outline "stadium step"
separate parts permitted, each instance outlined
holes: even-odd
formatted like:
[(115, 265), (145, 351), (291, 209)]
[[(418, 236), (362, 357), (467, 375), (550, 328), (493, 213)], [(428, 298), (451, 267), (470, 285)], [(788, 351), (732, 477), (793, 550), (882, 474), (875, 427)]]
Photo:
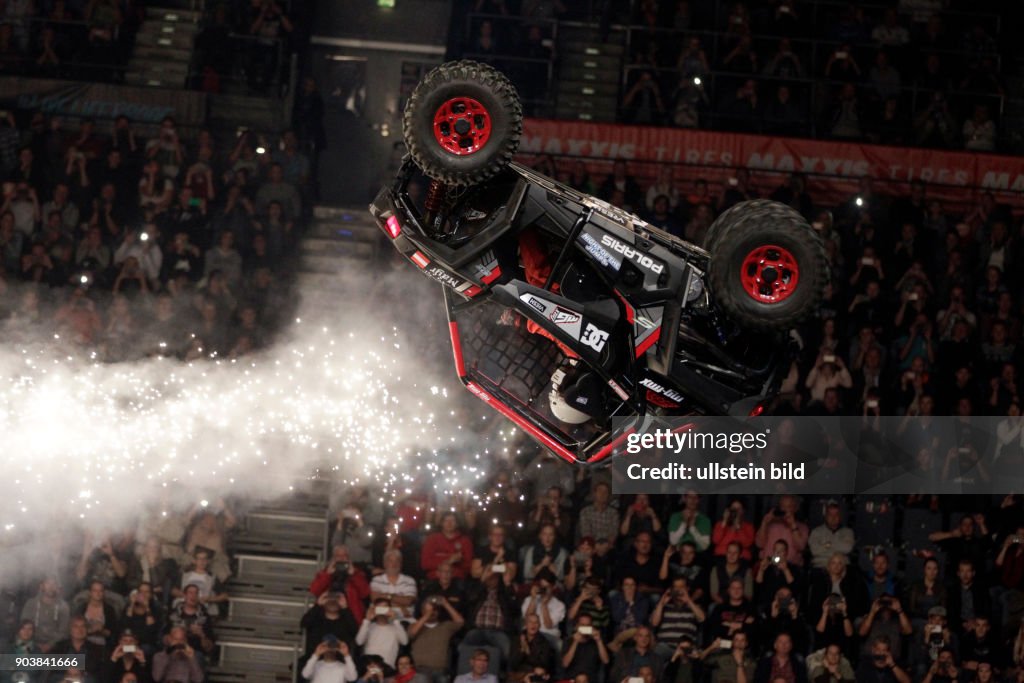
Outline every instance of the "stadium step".
[(136, 38), (136, 50), (126, 73), (126, 81), (136, 85), (181, 88), (187, 84), (200, 14), (196, 10), (171, 7), (149, 7)]
[(248, 683), (292, 683), (292, 671), (300, 654), (300, 647), (298, 640), (289, 646), (276, 641), (254, 638), (225, 638), (218, 640), (218, 649), (219, 655), (214, 665), (209, 668), (208, 681), (244, 681)]
[(620, 86), (620, 76), (625, 58), (624, 35), (621, 31), (610, 31), (606, 37), (592, 27), (570, 27), (558, 34), (559, 76), (555, 90), (555, 116), (561, 118), (595, 121), (614, 121), (617, 116)]

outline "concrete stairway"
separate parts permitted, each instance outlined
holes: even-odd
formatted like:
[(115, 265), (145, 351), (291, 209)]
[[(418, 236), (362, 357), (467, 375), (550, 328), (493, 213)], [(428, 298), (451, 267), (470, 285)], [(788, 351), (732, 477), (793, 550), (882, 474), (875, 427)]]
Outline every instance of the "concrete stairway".
[(241, 521), (239, 530), (232, 536), (230, 547), (236, 564), (235, 573), (225, 586), (230, 598), (225, 616), (216, 624), (217, 656), (210, 666), (207, 680), (214, 683), (291, 683), (298, 678), (295, 665), (302, 653), (303, 635), (300, 625), (301, 617), (312, 603), (307, 587), (322, 563), (329, 531), (327, 520), (328, 486), (325, 481), (312, 481), (308, 491), (297, 493), (250, 510)]
[(136, 39), (136, 46), (125, 77), (128, 84), (158, 87), (180, 88), (186, 86), (201, 13), (197, 10), (160, 7), (147, 7), (145, 17)]
[(301, 243), (301, 256), (298, 283), (301, 291), (326, 291), (339, 293), (359, 284), (358, 279), (372, 273), (367, 266), (372, 266), (381, 253), (385, 236), (377, 226), (365, 207), (352, 208), (317, 206), (314, 210), (313, 221)]

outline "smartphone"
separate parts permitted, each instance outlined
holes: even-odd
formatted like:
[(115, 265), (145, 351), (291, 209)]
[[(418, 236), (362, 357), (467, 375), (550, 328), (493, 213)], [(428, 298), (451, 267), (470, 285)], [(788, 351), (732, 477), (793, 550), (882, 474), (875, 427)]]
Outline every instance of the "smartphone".
[(627, 679), (627, 683), (644, 683), (644, 678), (642, 677), (630, 677)]
[(866, 407), (870, 409), (875, 409), (879, 407), (879, 403), (878, 400), (873, 399), (866, 401)]
[(836, 356), (833, 354), (825, 354), (823, 357), (823, 361), (826, 363), (835, 363), (836, 361)]
[(728, 182), (729, 186), (734, 187), (738, 186), (738, 179), (734, 177), (729, 177)]
[(122, 648), (123, 653), (128, 654), (135, 653), (137, 649), (137, 645), (124, 645)]
[(385, 616), (390, 614), (392, 610), (388, 607), (382, 606), (378, 606), (374, 608), (374, 614), (378, 616)]
[(816, 221), (812, 223), (812, 228), (816, 230), (817, 231), (822, 231), (824, 228), (824, 223), (820, 221)]
[(492, 572), (502, 574), (506, 573), (506, 565), (503, 563), (497, 564), (492, 565)]
[(861, 263), (866, 266), (873, 266), (874, 264), (874, 258), (870, 257), (864, 257), (861, 259)]
[(578, 632), (583, 635), (587, 635), (588, 636), (593, 634), (593, 627), (590, 625), (582, 625), (578, 627)]
[(719, 645), (720, 649), (732, 649), (732, 640), (726, 639), (721, 639)]
[(844, 60), (847, 59), (848, 55), (849, 54), (845, 51), (837, 51), (835, 54), (836, 59)]
[(962, 446), (957, 449), (958, 453), (962, 454), (966, 454), (970, 453), (970, 449), (971, 448)]
[(779, 13), (784, 14), (790, 14), (791, 12), (791, 8), (785, 5), (782, 5), (778, 7), (778, 9)]
[(916, 372), (914, 371), (908, 371), (904, 374), (911, 380), (916, 379)]
[(908, 301), (917, 301), (919, 298), (919, 294), (916, 292), (911, 292), (908, 296)]
[(199, 207), (201, 204), (201, 200), (198, 198), (194, 197), (189, 200), (189, 203), (188, 203), (190, 207)]

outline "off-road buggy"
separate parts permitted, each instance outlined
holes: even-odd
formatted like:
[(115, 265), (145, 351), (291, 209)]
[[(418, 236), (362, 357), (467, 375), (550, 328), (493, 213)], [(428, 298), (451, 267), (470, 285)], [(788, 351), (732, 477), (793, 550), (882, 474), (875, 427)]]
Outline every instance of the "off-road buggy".
[(503, 75), (487, 65), (464, 61), (438, 66), (417, 86), (404, 112), (404, 135), (408, 153), (393, 183), (381, 190), (369, 209), (395, 248), (426, 276), (443, 284), (456, 370), (466, 387), (566, 461), (584, 464), (608, 462), (626, 433), (612, 428), (653, 415), (757, 415), (775, 393), (793, 358), (792, 328), (818, 305), (826, 282), (827, 266), (822, 239), (794, 209), (765, 199), (743, 202), (722, 213), (710, 228), (703, 248), (679, 239), (610, 204), (574, 190), (513, 161), (522, 129), (521, 105), (514, 88)]

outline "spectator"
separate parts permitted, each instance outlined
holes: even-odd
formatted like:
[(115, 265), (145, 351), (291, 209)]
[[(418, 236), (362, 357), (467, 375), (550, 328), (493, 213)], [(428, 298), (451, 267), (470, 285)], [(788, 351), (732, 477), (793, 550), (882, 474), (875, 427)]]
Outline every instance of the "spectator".
[(186, 683), (202, 683), (204, 675), (198, 654), (189, 643), (186, 634), (186, 629), (181, 626), (172, 626), (166, 640), (166, 648), (154, 655), (152, 667), (152, 675), (155, 683), (168, 683), (175, 681)]
[(336, 640), (346, 643), (351, 651), (355, 646), (355, 639), (359, 625), (349, 607), (348, 599), (344, 593), (325, 591), (318, 596), (316, 602), (302, 617), (301, 625), (306, 634), (305, 653), (308, 657), (330, 636)]
[[(417, 664), (417, 670), (436, 679), (447, 671), (451, 646), (456, 633), (462, 628), (465, 622), (463, 617), (444, 596), (435, 595), (428, 598), (422, 604), (420, 618), (409, 626), (408, 633), (411, 645), (411, 653)], [(443, 621), (438, 618), (442, 610), (447, 618)], [(512, 660), (514, 668), (515, 659), (514, 655)]]
[(820, 660), (814, 656), (816, 662), (812, 667), (811, 662), (813, 656), (808, 658), (809, 674), (808, 678), (811, 683), (853, 683), (855, 676), (853, 668), (849, 660), (842, 654), (842, 650), (839, 645), (830, 644), (823, 651), (819, 651), (821, 655)]
[(757, 662), (750, 652), (747, 634), (740, 629), (732, 634), (731, 639), (717, 638), (702, 652), (701, 657), (705, 666), (711, 673), (710, 683), (720, 683), (746, 681), (750, 682), (754, 680)]
[(883, 22), (874, 28), (872, 32), (872, 37), (875, 42), (883, 46), (897, 48), (907, 45), (910, 41), (910, 35), (906, 28), (899, 24), (899, 18), (895, 9), (886, 9)]
[(684, 638), (696, 643), (702, 623), (706, 620), (706, 613), (696, 602), (690, 593), (686, 578), (678, 577), (672, 580), (671, 588), (663, 594), (651, 616), (650, 623), (652, 627), (657, 628), (657, 644), (655, 650), (665, 662), (670, 659)]
[(558, 544), (556, 537), (556, 529), (554, 524), (549, 523), (542, 525), (538, 533), (538, 542), (524, 549), (523, 562), (523, 579), (533, 581), (543, 570), (551, 571), (559, 582), (564, 580), (567, 567), (568, 554), (566, 550)]
[(199, 586), (190, 583), (183, 591), (183, 597), (176, 601), (168, 616), (168, 622), (172, 627), (181, 627), (186, 631), (188, 643), (193, 649), (204, 655), (208, 655), (212, 652), (215, 645), (212, 629), (212, 621), (208, 610), (200, 600), (199, 593)]
[(485, 582), (472, 587), (473, 594), (469, 598), (468, 621), (469, 631), (465, 636), (460, 647), (464, 650), (468, 648), (487, 646), (498, 648), (504, 660), (509, 658), (511, 647), (510, 636), (519, 613), (514, 604), (514, 598), (508, 587), (499, 579), (498, 575), (492, 574)]
[[(831, 500), (825, 507), (825, 517), (823, 523), (811, 531), (808, 541), (812, 567), (818, 569), (826, 569), (833, 554), (837, 553), (848, 555), (854, 550), (855, 542), (854, 531), (848, 527), (843, 526), (841, 508), (837, 502)], [(872, 342), (861, 344), (862, 355)], [(868, 332), (868, 338), (872, 334), (870, 328), (866, 328)]]
[(324, 569), (318, 572), (311, 583), (309, 592), (318, 597), (328, 591), (345, 595), (347, 603), (354, 619), (358, 623), (363, 621), (364, 613), (363, 601), (370, 597), (370, 587), (363, 570), (350, 562), (348, 548), (343, 545), (338, 545), (333, 548), (331, 560)]
[(403, 565), (402, 554), (400, 550), (389, 550), (384, 555), (384, 571), (376, 575), (370, 583), (371, 600), (376, 601), (383, 598), (388, 598), (393, 609), (392, 617), (400, 621), (412, 621), (414, 607), (417, 597), (417, 588), (415, 580), (410, 576), (403, 574), (401, 570)]
[(683, 497), (684, 506), (682, 510), (674, 513), (670, 518), (668, 528), (670, 546), (676, 546), (688, 542), (693, 544), (694, 548), (699, 552), (704, 552), (710, 546), (712, 525), (710, 518), (699, 510), (700, 500), (700, 495), (694, 491), (687, 491)]
[(911, 678), (905, 669), (898, 664), (892, 650), (891, 642), (887, 637), (881, 636), (870, 641), (869, 656), (857, 668), (857, 683), (911, 683)]
[(541, 633), (556, 643), (560, 642), (561, 630), (561, 624), (566, 615), (566, 606), (555, 594), (557, 580), (553, 572), (549, 569), (543, 569), (537, 573), (532, 583), (528, 597), (522, 603), (522, 615), (524, 619), (531, 615), (537, 615), (541, 622)]
[(456, 677), (454, 683), (498, 683), (498, 679), (494, 674), (488, 673), (490, 665), (490, 655), (486, 650), (478, 649), (472, 655), (470, 671)]
[(807, 683), (807, 669), (802, 657), (793, 651), (793, 640), (789, 633), (779, 633), (774, 639), (772, 652), (766, 655), (758, 662), (754, 677), (755, 683), (774, 683), (778, 681), (785, 681), (789, 683)]
[(990, 116), (988, 107), (982, 104), (974, 106), (974, 113), (972, 118), (965, 121), (962, 130), (965, 148), (972, 151), (994, 151), (995, 145), (996, 127)]
[(394, 668), (400, 647), (408, 644), (409, 638), (405, 629), (393, 615), (393, 606), (388, 598), (375, 598), (372, 604), (372, 610), (368, 611), (356, 635), (356, 644), (362, 647), (365, 655), (375, 655), (380, 657), (387, 666)]
[(589, 679), (597, 680), (602, 667), (608, 665), (611, 660), (600, 630), (594, 627), (591, 616), (582, 613), (576, 620), (575, 629), (563, 649), (561, 664), (567, 677), (575, 678), (582, 673)]
[(261, 212), (265, 211), (270, 203), (275, 201), (281, 203), (286, 219), (293, 220), (302, 216), (302, 203), (299, 193), (294, 185), (284, 180), (284, 172), (281, 164), (276, 162), (271, 164), (268, 175), (268, 180), (260, 186), (256, 193), (255, 204), (257, 211)]
[(736, 542), (741, 550), (741, 557), (745, 560), (751, 560), (751, 549), (755, 541), (755, 531), (753, 525), (744, 519), (744, 506), (741, 500), (733, 499), (725, 510), (721, 521), (714, 526), (712, 533), (713, 554), (720, 557), (726, 554), (729, 544)]
[(520, 679), (540, 668), (549, 671), (554, 671), (556, 664), (556, 651), (550, 639), (546, 637), (540, 632), (541, 620), (536, 614), (527, 614), (523, 619), (524, 627), (517, 640), (513, 642), (512, 652), (509, 665), (509, 673), (511, 677)]
[(748, 561), (742, 558), (742, 550), (740, 544), (735, 541), (728, 545), (725, 555), (717, 560), (716, 564), (712, 567), (709, 573), (709, 594), (712, 601), (717, 604), (722, 604), (727, 598), (726, 590), (733, 580), (737, 580), (743, 583), (743, 594), (747, 599), (754, 595), (753, 584), (754, 578)]
[(312, 683), (344, 683), (359, 680), (354, 660), (347, 643), (331, 636), (326, 636), (316, 648), (302, 670), (302, 677)]
[(109, 666), (109, 671), (106, 676), (107, 680), (124, 682), (126, 675), (133, 674), (137, 683), (148, 683), (149, 679), (147, 656), (138, 639), (133, 632), (127, 630), (121, 633), (117, 646), (110, 655)]
[(611, 494), (610, 486), (604, 482), (594, 484), (593, 493), (593, 503), (583, 508), (580, 513), (576, 531), (578, 538), (594, 538), (594, 550), (597, 555), (602, 556), (606, 555), (614, 546), (618, 537), (620, 521), (618, 511), (610, 506)]
[(67, 634), (70, 620), (70, 606), (61, 596), (56, 578), (48, 577), (41, 582), (36, 596), (26, 601), (21, 611), (22, 622), (30, 621), (34, 627), (33, 639), (39, 651), (44, 654), (52, 652), (55, 644)]
[(955, 633), (960, 634), (970, 629), (973, 620), (979, 616), (988, 616), (991, 612), (991, 601), (987, 587), (977, 580), (975, 566), (971, 560), (964, 558), (958, 562), (956, 574), (956, 580), (948, 592), (947, 608), (951, 627)]

